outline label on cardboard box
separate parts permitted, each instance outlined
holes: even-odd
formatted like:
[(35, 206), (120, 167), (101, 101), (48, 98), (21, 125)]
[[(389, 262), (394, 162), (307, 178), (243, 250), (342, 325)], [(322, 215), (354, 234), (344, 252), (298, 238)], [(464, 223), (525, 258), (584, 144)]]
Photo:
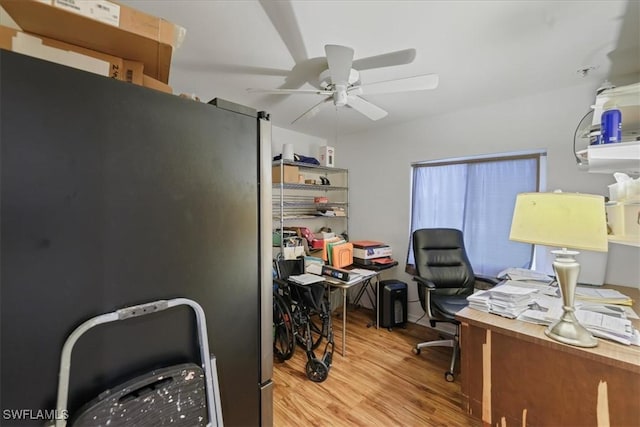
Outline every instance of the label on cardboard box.
[(53, 0), (53, 6), (82, 15), (92, 19), (118, 27), (120, 20), (120, 6), (107, 0)]

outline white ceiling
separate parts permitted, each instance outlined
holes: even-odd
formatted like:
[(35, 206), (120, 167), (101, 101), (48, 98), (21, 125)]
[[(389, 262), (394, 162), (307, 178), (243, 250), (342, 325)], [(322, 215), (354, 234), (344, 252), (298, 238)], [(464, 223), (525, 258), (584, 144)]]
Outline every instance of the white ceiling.
[[(170, 82), (176, 93), (196, 94), (205, 102), (217, 97), (269, 112), (276, 126), (330, 139), (342, 135), (478, 105), (592, 81), (595, 88), (608, 77), (615, 83), (616, 76), (640, 71), (639, 1), (548, 1), (386, 1), (376, 0), (344, 1), (286, 1), (122, 0), (127, 4), (180, 25), (186, 29), (186, 38), (174, 54)], [(248, 93), (246, 88), (298, 87), (294, 80), (302, 76), (309, 80), (300, 87), (310, 89), (317, 84), (316, 75), (323, 70), (324, 44), (337, 44), (353, 47), (356, 59), (411, 48), (418, 52), (411, 64), (361, 71), (361, 81), (367, 83), (430, 73), (439, 73), (440, 83), (436, 90), (369, 96), (364, 98), (388, 111), (388, 116), (374, 123), (351, 108), (335, 108), (330, 102), (312, 119), (289, 123), (323, 98), (317, 95), (271, 95)], [(583, 78), (577, 70), (595, 67)]]

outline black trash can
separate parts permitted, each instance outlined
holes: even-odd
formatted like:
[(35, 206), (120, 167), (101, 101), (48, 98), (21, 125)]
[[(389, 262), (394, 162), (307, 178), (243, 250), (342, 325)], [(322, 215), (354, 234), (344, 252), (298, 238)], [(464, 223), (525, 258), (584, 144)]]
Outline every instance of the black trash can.
[(407, 321), (407, 284), (401, 281), (395, 280), (383, 280), (379, 282), (378, 302), (380, 327), (392, 328), (405, 325)]

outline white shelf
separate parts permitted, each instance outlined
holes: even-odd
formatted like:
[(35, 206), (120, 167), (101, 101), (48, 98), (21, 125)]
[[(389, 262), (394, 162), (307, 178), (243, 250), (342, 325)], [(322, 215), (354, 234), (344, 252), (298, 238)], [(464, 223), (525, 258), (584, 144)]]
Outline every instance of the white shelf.
[(609, 244), (610, 243), (625, 245), (629, 246), (640, 247), (640, 236), (622, 236), (608, 235)]
[(614, 143), (609, 144), (593, 145), (589, 146), (587, 150), (588, 172), (603, 173), (623, 172), (636, 175), (640, 173), (640, 141), (634, 141), (630, 142)]

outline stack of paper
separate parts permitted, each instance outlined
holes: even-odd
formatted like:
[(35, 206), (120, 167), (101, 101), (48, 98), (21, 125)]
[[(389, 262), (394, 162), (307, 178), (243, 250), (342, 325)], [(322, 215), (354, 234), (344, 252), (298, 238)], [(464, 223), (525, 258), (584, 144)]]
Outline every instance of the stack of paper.
[(306, 285), (314, 283), (323, 282), (324, 278), (320, 276), (313, 274), (305, 273), (300, 275), (292, 275), (288, 277), (288, 280), (295, 283)]
[(592, 287), (577, 286), (575, 293), (577, 299), (582, 301), (593, 302), (604, 304), (614, 304), (631, 306), (633, 302), (631, 298), (614, 289), (590, 288)]
[(467, 297), (469, 304), (468, 306), (475, 309), (486, 312), (490, 312), (491, 305), (490, 302), (490, 295), (489, 291), (485, 290), (480, 290), (471, 295)]
[(534, 282), (542, 282), (548, 284), (552, 282), (554, 278), (544, 273), (542, 273), (532, 270), (521, 268), (508, 268), (498, 273), (497, 277), (511, 280), (515, 281)]
[(375, 276), (376, 274), (376, 272), (372, 270), (365, 269), (359, 268), (354, 268), (350, 270), (352, 272), (360, 275), (364, 277), (368, 277)]
[(530, 305), (534, 302), (533, 295), (537, 293), (538, 289), (519, 286), (515, 286), (504, 283), (491, 289), (477, 292), (467, 298), (470, 307), (482, 311), (496, 314), (510, 318), (515, 318), (528, 309)]
[(547, 315), (547, 313), (543, 311), (531, 309), (527, 309), (519, 315), (517, 317), (518, 320), (541, 325), (549, 325), (553, 322)]
[[(628, 345), (640, 345), (640, 336), (637, 330), (633, 326), (629, 318), (639, 318), (630, 307), (624, 307), (595, 304), (577, 304), (575, 314), (579, 322), (592, 333), (596, 337), (604, 338)], [(547, 307), (543, 307), (536, 304), (536, 307), (525, 311), (517, 317), (520, 320), (543, 325), (549, 325), (556, 322), (563, 313), (562, 305), (559, 298)]]
[(610, 339), (624, 344), (629, 345), (634, 341), (634, 336), (635, 330), (632, 325), (630, 320), (624, 318), (611, 316), (605, 314), (587, 310), (576, 310), (575, 314), (579, 322), (591, 332), (595, 336)]
[(560, 297), (560, 292), (558, 287), (550, 284), (539, 281), (526, 281), (506, 280), (500, 284), (507, 284), (513, 286), (521, 287), (529, 289), (536, 289), (540, 295), (541, 294), (551, 296)]
[(515, 318), (528, 309), (530, 304), (533, 302), (532, 295), (538, 291), (536, 289), (517, 286), (513, 286), (508, 284), (504, 284), (495, 287), (487, 291), (490, 295), (490, 307), (489, 312), (511, 318)]

